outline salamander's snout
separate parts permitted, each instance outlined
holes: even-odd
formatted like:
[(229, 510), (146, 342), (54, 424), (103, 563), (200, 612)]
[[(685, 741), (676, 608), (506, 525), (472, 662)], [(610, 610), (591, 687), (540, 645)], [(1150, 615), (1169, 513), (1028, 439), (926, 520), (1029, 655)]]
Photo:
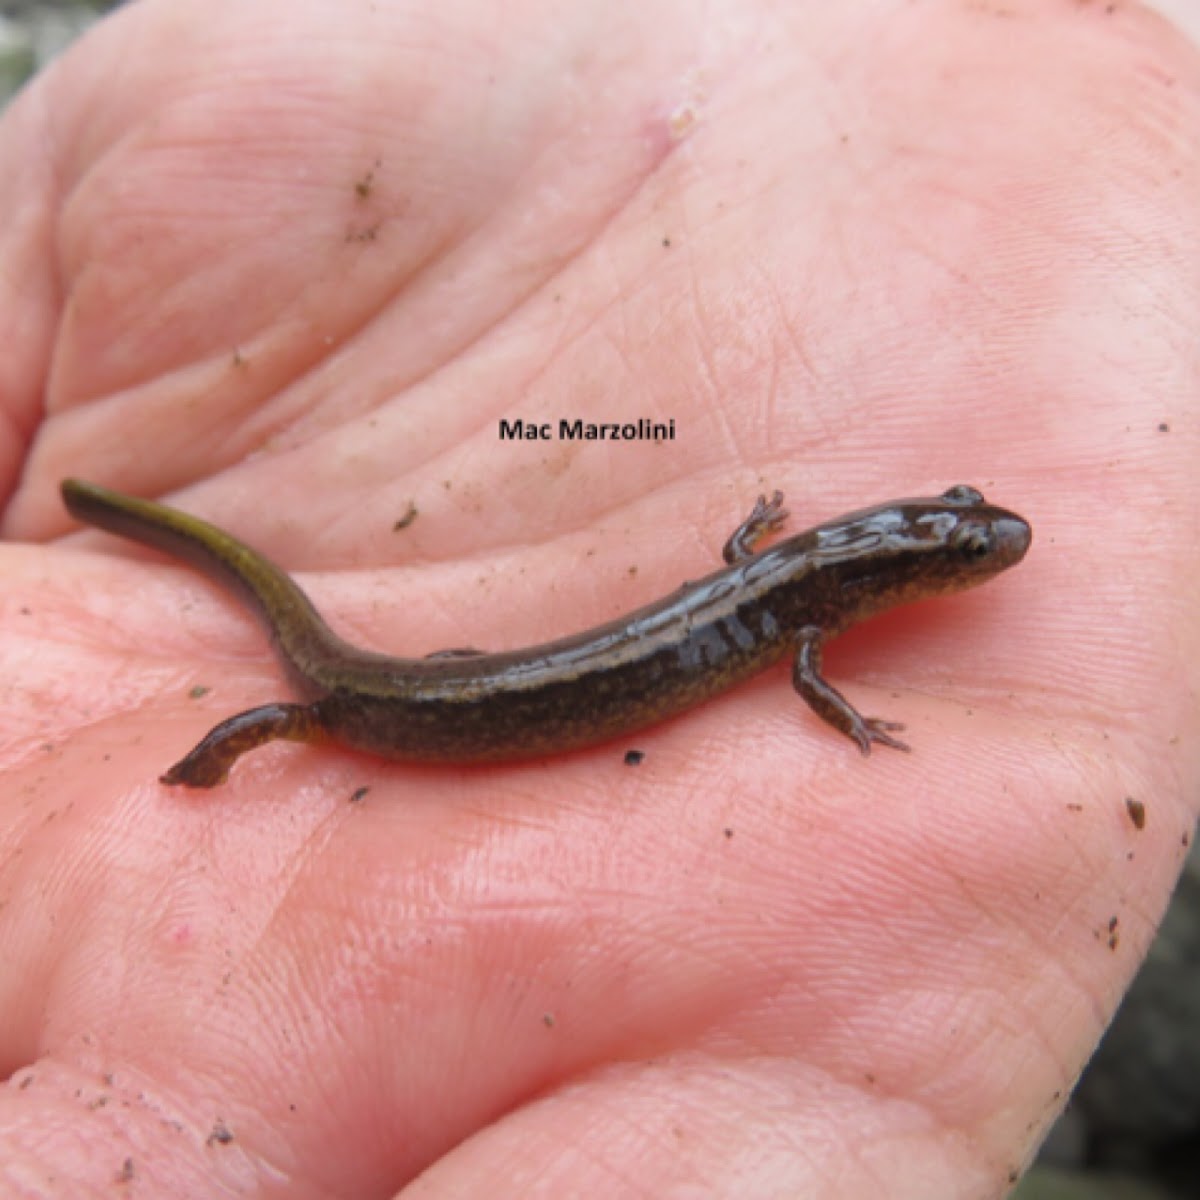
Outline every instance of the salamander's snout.
[(996, 556), (1003, 569), (1019, 563), (1023, 558), (1028, 550), (1032, 540), (1032, 529), (1028, 522), (1015, 514), (1003, 513), (993, 523), (993, 533), (996, 544)]

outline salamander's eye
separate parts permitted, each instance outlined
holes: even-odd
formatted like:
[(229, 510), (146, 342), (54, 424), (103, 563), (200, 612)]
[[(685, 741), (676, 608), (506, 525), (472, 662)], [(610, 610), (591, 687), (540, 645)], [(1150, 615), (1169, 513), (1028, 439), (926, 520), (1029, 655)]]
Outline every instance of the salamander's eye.
[(945, 503), (956, 506), (968, 507), (984, 504), (984, 497), (979, 491), (968, 485), (955, 485), (946, 491), (941, 498)]
[(990, 529), (985, 526), (973, 525), (965, 525), (956, 530), (953, 539), (954, 548), (962, 558), (971, 562), (978, 562), (987, 558), (991, 555), (995, 546), (995, 539)]

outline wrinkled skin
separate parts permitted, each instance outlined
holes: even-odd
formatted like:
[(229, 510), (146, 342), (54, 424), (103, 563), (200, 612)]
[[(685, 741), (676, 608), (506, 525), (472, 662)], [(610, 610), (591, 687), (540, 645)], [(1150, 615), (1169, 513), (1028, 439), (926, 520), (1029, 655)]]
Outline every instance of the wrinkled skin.
[[(102, 25), (14, 104), (0, 123), (0, 464), (6, 496), (0, 589), (0, 1193), (64, 1197), (130, 1180), (155, 1197), (647, 1196), (1000, 1197), (1060, 1108), (1147, 947), (1185, 853), (1197, 796), (1200, 367), (1200, 58), (1188, 33), (1127, 4), (785, 3), (513, 4), (143, 0)], [(967, 481), (1031, 519), (1036, 539), (1026, 563), (988, 588), (884, 618), (831, 650), (827, 672), (867, 712), (906, 721), (914, 753), (861, 756), (807, 712), (780, 671), (636, 740), (645, 762), (626, 768), (621, 744), (531, 766), (466, 771), (392, 766), (329, 748), (268, 747), (209, 795), (166, 791), (155, 778), (219, 718), (288, 693), (259, 629), (194, 572), (96, 535), (72, 533), (56, 493), (66, 473), (184, 506), (229, 528), (294, 571), (343, 633), (394, 653), (520, 645), (604, 619), (707, 571), (755, 493), (781, 486), (798, 527), (863, 504)], [(672, 445), (500, 442), (499, 418), (676, 419)], [(1145, 802), (1145, 829), (1134, 829), (1124, 797)]]

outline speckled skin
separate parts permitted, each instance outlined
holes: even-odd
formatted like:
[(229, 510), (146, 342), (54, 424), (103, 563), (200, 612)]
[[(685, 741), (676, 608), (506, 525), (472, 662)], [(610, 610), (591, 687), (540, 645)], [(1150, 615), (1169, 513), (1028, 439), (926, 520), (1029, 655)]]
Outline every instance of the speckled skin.
[(299, 588), (280, 569), (227, 534), (193, 516), (69, 479), (61, 485), (65, 506), (79, 519), (185, 559), (241, 593), (261, 616), (293, 681), (308, 703), (268, 705), (223, 721), (162, 778), (168, 783), (207, 788), (223, 781), (237, 756), (269, 740), (330, 741), (393, 759), (433, 762), (495, 762), (555, 754), (603, 742), (690, 708), (793, 654), (793, 684), (814, 710), (869, 752), (872, 742), (907, 749), (888, 732), (899, 725), (862, 716), (820, 676), (820, 648), (826, 640), (886, 608), (980, 584), (1021, 560), (1031, 541), (1031, 529), (1020, 516), (988, 504), (976, 490), (959, 485), (938, 498), (901, 500), (856, 512), (800, 533), (756, 555), (754, 545), (784, 521), (781, 495), (761, 500), (725, 546), (726, 567), (624, 617), (542, 646), (495, 654), (460, 652), (427, 659), (395, 659), (353, 647), (331, 632)]

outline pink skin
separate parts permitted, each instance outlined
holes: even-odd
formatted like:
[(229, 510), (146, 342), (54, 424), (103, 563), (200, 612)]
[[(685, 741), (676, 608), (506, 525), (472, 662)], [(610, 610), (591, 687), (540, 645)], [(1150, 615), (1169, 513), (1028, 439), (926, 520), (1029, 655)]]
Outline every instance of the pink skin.
[[(74, 1196), (130, 1172), (151, 1195), (336, 1196), (434, 1196), (1000, 1196), (1034, 1150), (1137, 968), (1186, 852), (1198, 777), (1198, 656), (1200, 311), (1200, 57), (1180, 32), (1126, 3), (985, 5), (663, 0), (653, 4), (377, 4), (144, 0), (98, 29), (11, 108), (0, 124), (0, 465), (7, 501), (0, 567), (0, 1104), (0, 1193)], [(340, 630), (389, 652), (520, 645), (609, 617), (717, 565), (721, 544), (759, 491), (785, 490), (795, 528), (862, 504), (968, 481), (1031, 519), (1036, 539), (1025, 564), (984, 589), (885, 618), (828, 654), (829, 677), (868, 713), (904, 720), (914, 753), (861, 756), (808, 712), (781, 671), (635, 740), (647, 760), (626, 768), (621, 744), (533, 766), (468, 771), (402, 768), (327, 748), (269, 746), (211, 794), (168, 792), (155, 778), (219, 718), (289, 693), (257, 627), (197, 574), (98, 535), (72, 536), (56, 488), (66, 473), (179, 504), (224, 525), (295, 571)], [(499, 443), (499, 417), (676, 420), (673, 444)], [(1145, 830), (1131, 825), (1125, 796), (1146, 802)]]

